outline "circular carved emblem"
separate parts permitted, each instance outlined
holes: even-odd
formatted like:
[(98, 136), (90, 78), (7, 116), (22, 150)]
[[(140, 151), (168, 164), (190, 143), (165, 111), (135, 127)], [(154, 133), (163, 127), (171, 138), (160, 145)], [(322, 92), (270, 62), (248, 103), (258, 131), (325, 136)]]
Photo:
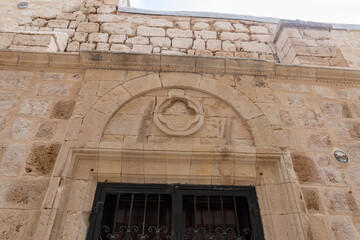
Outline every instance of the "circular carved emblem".
[(197, 103), (187, 97), (183, 96), (173, 96), (166, 99), (156, 107), (154, 114), (154, 122), (156, 126), (164, 132), (170, 135), (177, 136), (185, 136), (190, 135), (194, 133), (201, 128), (204, 122), (204, 117), (202, 109)]
[(334, 150), (334, 155), (337, 160), (342, 163), (347, 163), (349, 159), (348, 158), (348, 157), (345, 152), (344, 152), (340, 150), (336, 150), (335, 152)]

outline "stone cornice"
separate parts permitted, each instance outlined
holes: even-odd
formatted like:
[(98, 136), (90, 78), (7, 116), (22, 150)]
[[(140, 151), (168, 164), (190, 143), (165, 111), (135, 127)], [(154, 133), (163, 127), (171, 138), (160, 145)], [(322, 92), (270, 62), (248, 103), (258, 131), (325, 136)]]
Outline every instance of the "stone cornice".
[(97, 52), (82, 52), (74, 54), (66, 53), (42, 53), (11, 51), (0, 51), (0, 66), (37, 67), (44, 67), (74, 69), (100, 68), (105, 69), (118, 69), (135, 70), (158, 71), (190, 72), (197, 73), (236, 74), (241, 74), (265, 76), (272, 78), (332, 83), (350, 85), (356, 85), (360, 84), (360, 69), (354, 69), (296, 65), (286, 65), (268, 61), (255, 59), (233, 58), (213, 57), (191, 56), (157, 55), (121, 53)]

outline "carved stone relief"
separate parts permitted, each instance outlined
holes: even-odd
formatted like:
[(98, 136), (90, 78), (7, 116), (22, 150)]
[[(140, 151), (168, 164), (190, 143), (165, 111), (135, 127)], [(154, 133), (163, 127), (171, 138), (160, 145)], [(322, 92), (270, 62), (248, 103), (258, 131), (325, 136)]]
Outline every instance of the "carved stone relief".
[(193, 100), (188, 97), (184, 96), (172, 96), (163, 100), (156, 108), (154, 114), (154, 122), (157, 127), (164, 132), (169, 135), (178, 136), (185, 136), (190, 135), (196, 132), (203, 126), (204, 122), (204, 117), (202, 108)]

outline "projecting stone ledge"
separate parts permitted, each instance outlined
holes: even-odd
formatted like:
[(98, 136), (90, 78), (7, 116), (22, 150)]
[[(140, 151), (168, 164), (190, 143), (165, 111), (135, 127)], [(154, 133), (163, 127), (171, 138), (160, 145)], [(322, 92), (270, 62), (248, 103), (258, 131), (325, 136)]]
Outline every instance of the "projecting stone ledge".
[(0, 49), (5, 49), (22, 51), (45, 52), (64, 52), (67, 45), (68, 38), (68, 34), (65, 32), (32, 32), (12, 32), (0, 33)]

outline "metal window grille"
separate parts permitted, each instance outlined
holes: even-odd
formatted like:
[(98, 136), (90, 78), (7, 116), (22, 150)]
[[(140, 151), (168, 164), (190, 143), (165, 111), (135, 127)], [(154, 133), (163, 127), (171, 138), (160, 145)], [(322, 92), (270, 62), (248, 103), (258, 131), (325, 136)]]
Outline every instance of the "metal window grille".
[(90, 221), (90, 225), (87, 240), (147, 240), (163, 240), (167, 239), (176, 240), (259, 240), (264, 240), (259, 211), (254, 187), (230, 187), (208, 186), (174, 185), (149, 185), (127, 184), (114, 184), (100, 183), (97, 189)]

